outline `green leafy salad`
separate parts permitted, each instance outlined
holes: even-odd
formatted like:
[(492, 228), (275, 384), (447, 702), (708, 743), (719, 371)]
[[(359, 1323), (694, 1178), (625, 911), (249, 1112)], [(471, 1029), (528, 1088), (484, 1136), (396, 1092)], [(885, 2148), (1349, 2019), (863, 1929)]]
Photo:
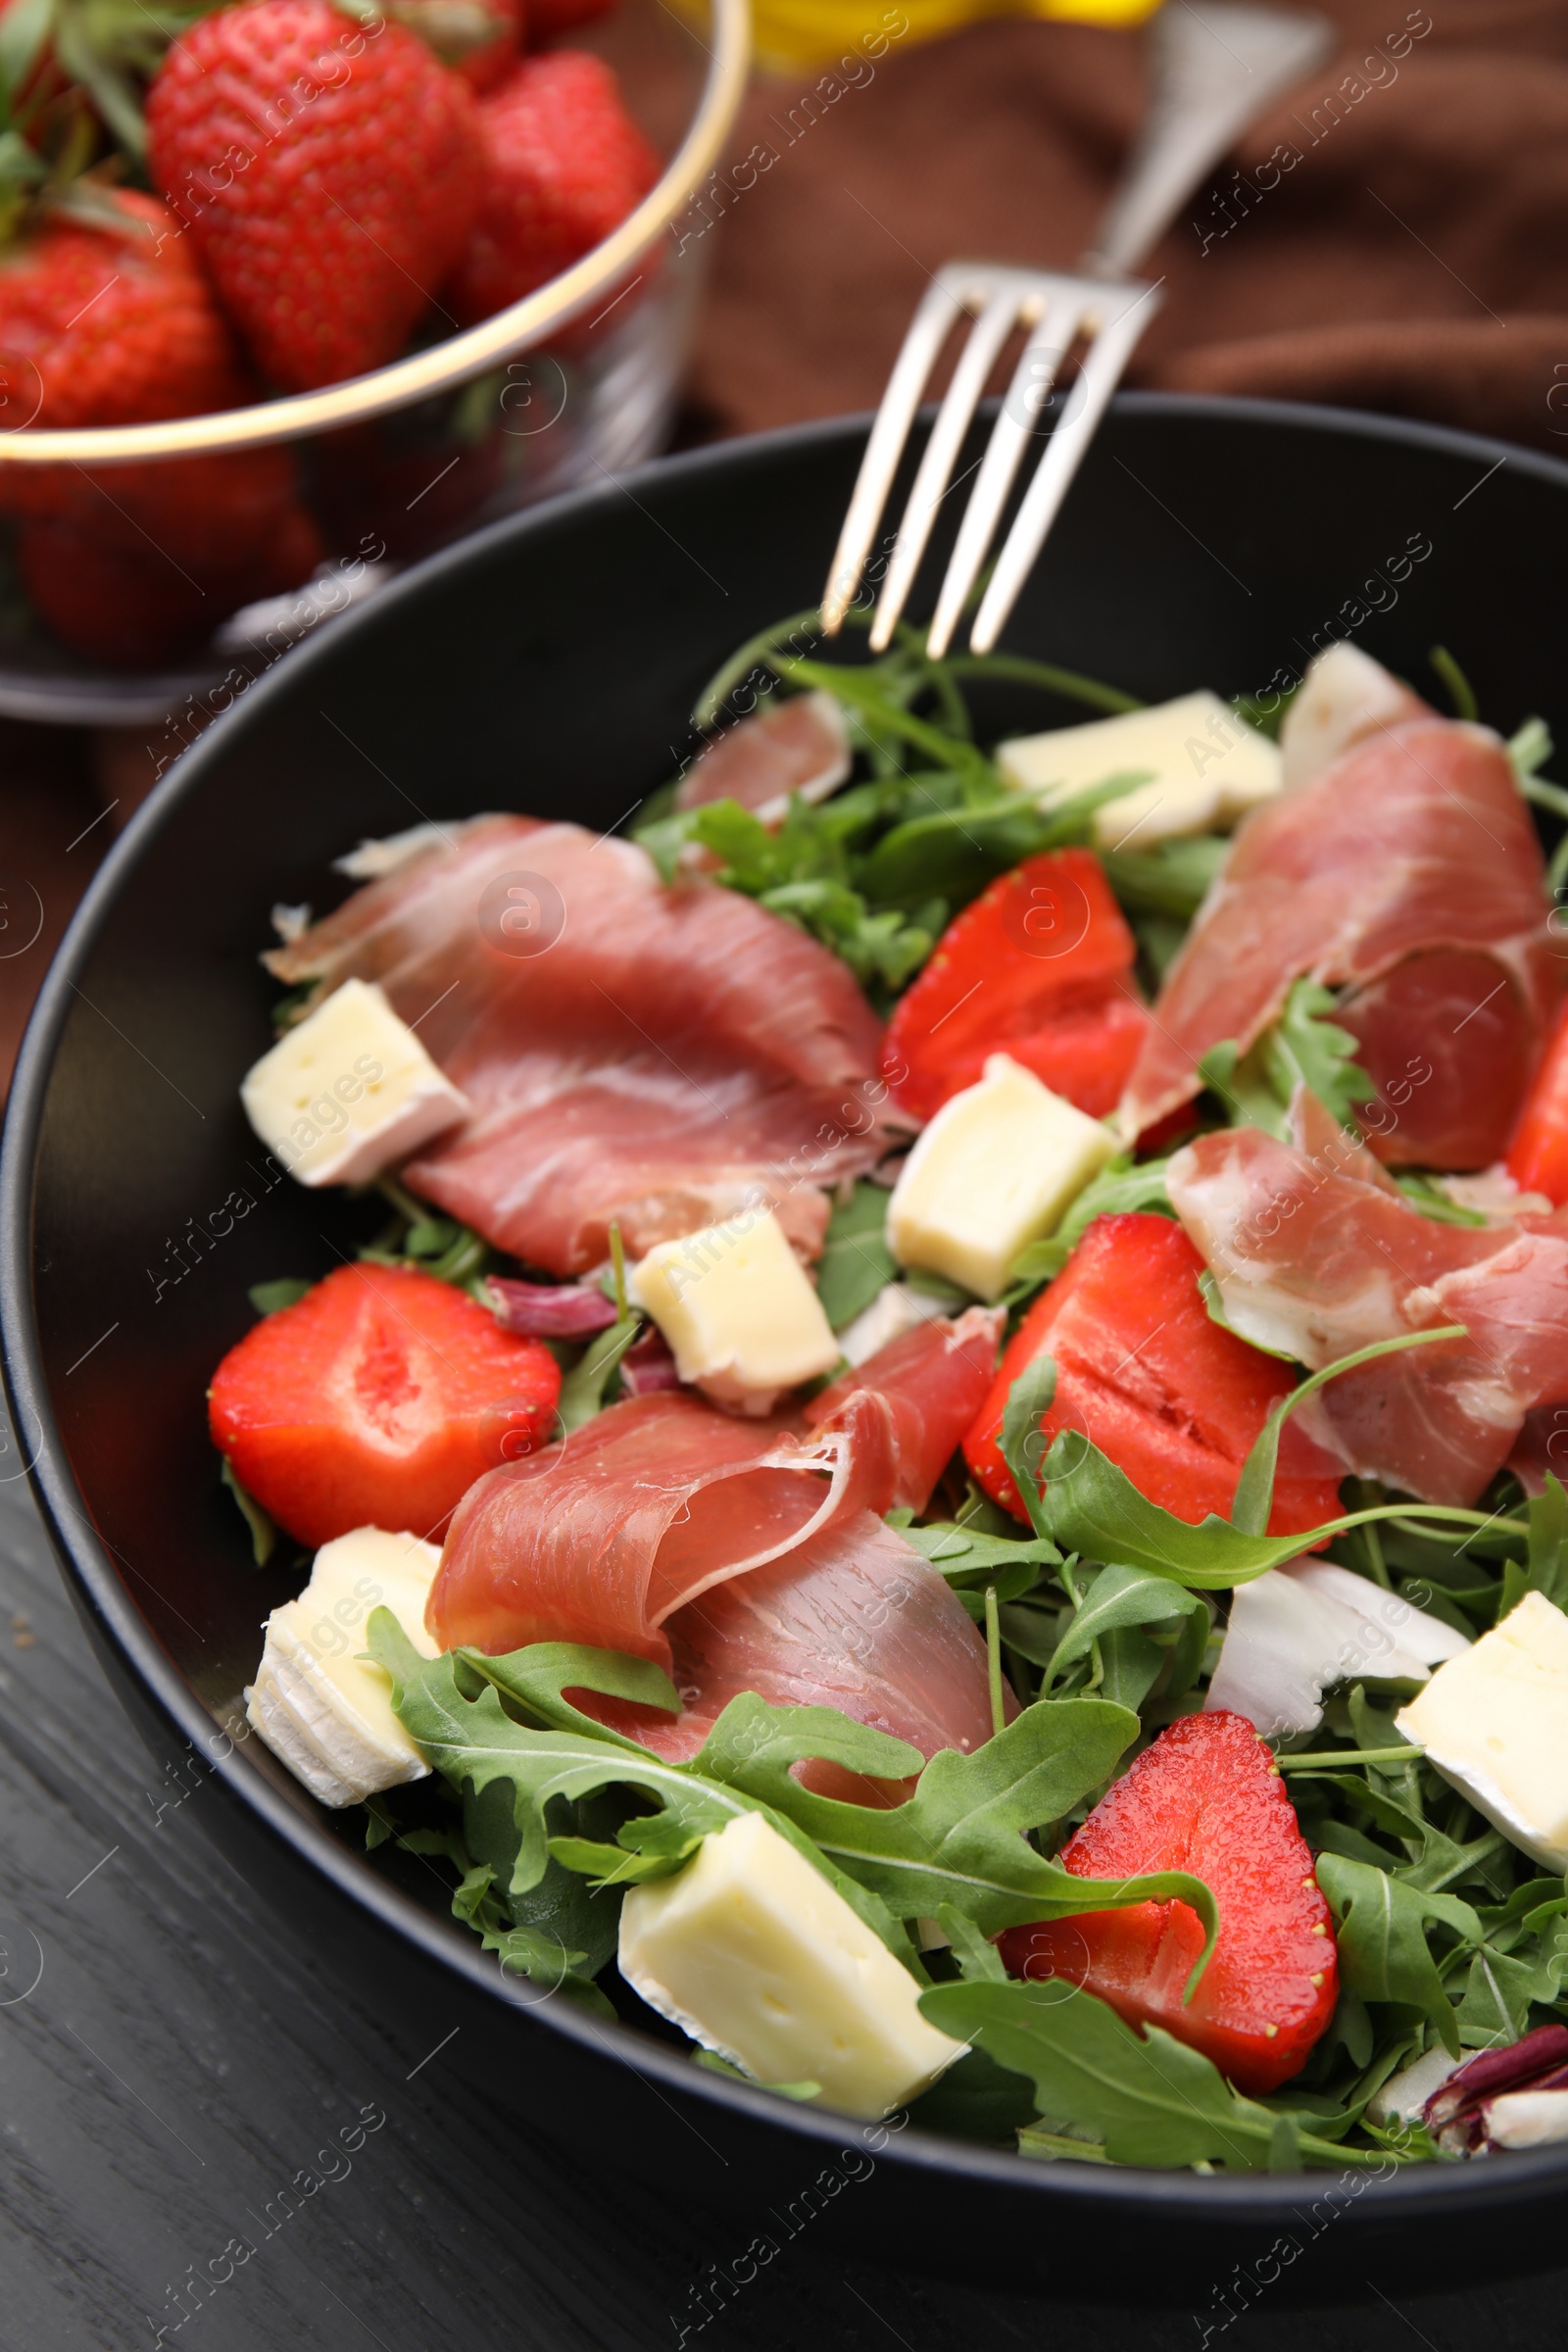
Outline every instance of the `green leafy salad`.
[[(262, 1557), (280, 1527), (315, 1556), (305, 1590), (270, 1619), (249, 1711), (267, 1745), (328, 1806), (363, 1805), (377, 1865), (450, 1903), (518, 1993), (639, 2026), (775, 2094), (1067, 2163), (1283, 2173), (1451, 2161), (1568, 2135), (1568, 1069), (1546, 916), (1568, 854), (1541, 849), (1532, 810), (1568, 816), (1541, 721), (1491, 737), (1450, 656), (1433, 657), (1456, 719), (1344, 644), (1270, 708), (1198, 693), (1152, 708), (1074, 673), (1010, 656), (931, 661), (906, 627), (881, 660), (830, 659), (804, 612), (743, 646), (697, 704), (699, 754), (645, 808), (598, 889), (635, 892), (651, 970), (662, 922), (723, 921), (836, 1042), (811, 1164), (709, 1202), (657, 1232), (607, 1123), (599, 1225), (522, 1224), (528, 1130), (488, 1197), (491, 1106), (460, 1023), (412, 1035), (388, 920), (450, 858), (570, 908), (561, 942), (503, 969), (524, 1057), (576, 971), (608, 1002), (549, 829), (494, 818), (382, 860), (350, 906), (269, 959), (294, 989), (277, 1045), (246, 1081), (246, 1111), (300, 1181), (371, 1185), (384, 1224), (323, 1281), (269, 1284), (212, 1389), (214, 1435)], [(665, 1095), (688, 1084), (729, 1131), (810, 1077), (780, 1062), (745, 1097), (761, 1047), (727, 1043), (694, 1063), (690, 927), (633, 1008)], [(612, 1115), (585, 1092), (541, 1112), (560, 1148)], [(1407, 861), (1363, 853), (1382, 811)]]

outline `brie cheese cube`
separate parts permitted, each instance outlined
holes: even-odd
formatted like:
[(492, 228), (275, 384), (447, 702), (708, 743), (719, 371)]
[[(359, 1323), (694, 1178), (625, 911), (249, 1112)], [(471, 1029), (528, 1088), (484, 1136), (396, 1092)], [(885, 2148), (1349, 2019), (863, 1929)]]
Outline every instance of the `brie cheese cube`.
[(1119, 773), (1148, 772), (1150, 780), (1102, 805), (1092, 818), (1093, 839), (1100, 849), (1146, 848), (1160, 840), (1198, 834), (1227, 825), (1281, 789), (1281, 760), (1277, 746), (1236, 714), (1217, 695), (1203, 689), (1165, 704), (1093, 722), (1007, 741), (998, 746), (997, 760), (1005, 781), (1049, 807)]
[(252, 1127), (288, 1172), (305, 1185), (366, 1182), (469, 1113), (467, 1099), (445, 1077), (413, 1030), (394, 1012), (379, 988), (356, 979), (347, 979), (256, 1063), (241, 1084), (241, 1101)]
[(647, 2003), (701, 2042), (762, 2082), (816, 2082), (824, 2104), (858, 2117), (881, 2118), (922, 2089), (966, 2047), (927, 2023), (918, 2010), (918, 1984), (833, 1886), (760, 1813), (748, 1812), (707, 1838), (693, 1861), (677, 1875), (628, 1891), (621, 1911), (618, 1957), (621, 1973)]
[(981, 1080), (948, 1100), (914, 1143), (891, 1198), (887, 1227), (888, 1247), (900, 1263), (944, 1275), (989, 1302), (1005, 1288), (1011, 1262), (1024, 1247), (1052, 1231), (1072, 1201), (1119, 1148), (1110, 1130), (1048, 1089), (1034, 1074), (1002, 1053), (988, 1057)]
[(833, 1368), (841, 1353), (815, 1290), (770, 1209), (756, 1208), (675, 1241), (659, 1244), (636, 1265), (628, 1280), (628, 1296), (651, 1315), (673, 1352), (680, 1379), (697, 1385), (719, 1403), (753, 1414), (766, 1413), (779, 1394)]
[(1424, 1746), (1428, 1759), (1498, 1831), (1554, 1874), (1568, 1870), (1568, 1617), (1538, 1592), (1528, 1592), (1504, 1619), (1461, 1655), (1441, 1666), (1427, 1686), (1395, 1719), (1401, 1736)]
[(365, 1652), (367, 1620), (378, 1605), (390, 1608), (414, 1646), (425, 1657), (436, 1657), (439, 1648), (424, 1628), (424, 1610), (440, 1558), (440, 1547), (409, 1535), (363, 1527), (320, 1547), (306, 1589), (267, 1621), (264, 1656), (246, 1702), (249, 1720), (270, 1747), (322, 1803), (337, 1808), (360, 1802), (369, 1793), (426, 1776), (429, 1768), (392, 1710), (390, 1676)]

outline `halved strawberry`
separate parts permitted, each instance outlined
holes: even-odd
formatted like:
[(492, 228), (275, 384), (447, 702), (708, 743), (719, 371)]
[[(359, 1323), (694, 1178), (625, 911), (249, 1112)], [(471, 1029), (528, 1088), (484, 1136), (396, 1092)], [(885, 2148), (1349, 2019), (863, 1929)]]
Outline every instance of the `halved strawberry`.
[(900, 1107), (928, 1120), (952, 1095), (979, 1080), (988, 1054), (1004, 1051), (1091, 1116), (1105, 1116), (1115, 1107), (1147, 1033), (1149, 1017), (1132, 985), (1137, 945), (1093, 852), (1072, 848), (1028, 858), (998, 879), (949, 925), (920, 975), (899, 1001), (888, 1029), (883, 1065)]
[(1153, 2024), (1206, 2054), (1243, 2092), (1264, 2094), (1298, 2073), (1333, 2013), (1337, 1991), (1337, 1954), (1329, 1906), (1315, 1880), (1313, 1859), (1267, 1746), (1245, 1716), (1223, 1710), (1185, 1717), (1161, 1733), (1093, 1812), (1058, 1857), (1074, 1875), (1113, 1880), (1165, 1869), (1186, 1869), (1211, 1886), (1221, 1914), (1217, 1944), (1191, 2004), (1183, 2006), (1184, 1985), (1204, 1940), (1197, 1914), (1185, 1903), (1148, 1903), (1006, 1931), (998, 1945), (1009, 1973), (1029, 1979), (1063, 1978), (1100, 1996), (1134, 2026)]
[(284, 1529), (313, 1547), (367, 1524), (435, 1540), (467, 1488), (487, 1470), (531, 1451), (551, 1435), (561, 1377), (557, 1361), (539, 1340), (507, 1335), (489, 1312), (449, 1285), (415, 1270), (354, 1264), (335, 1270), (295, 1304), (267, 1316), (222, 1359), (209, 1393), (211, 1432), (240, 1483)]
[[(1050, 1352), (1057, 1365), (1056, 1395), (1041, 1425), (1049, 1440), (1066, 1428), (1080, 1430), (1154, 1502), (1190, 1524), (1230, 1511), (1243, 1464), (1271, 1408), (1294, 1385), (1288, 1366), (1249, 1346), (1209, 1316), (1199, 1284), (1202, 1259), (1180, 1224), (1155, 1213), (1128, 1212), (1097, 1219), (1089, 1226), (1063, 1270), (1036, 1301), (1007, 1348), (991, 1393), (962, 1447), (976, 1479), (995, 1499), (1021, 1518), (1024, 1512), (999, 1445), (1009, 1387), (1037, 1355)], [(1341, 1471), (1288, 1419), (1282, 1437), (1269, 1533), (1302, 1533), (1337, 1515)]]

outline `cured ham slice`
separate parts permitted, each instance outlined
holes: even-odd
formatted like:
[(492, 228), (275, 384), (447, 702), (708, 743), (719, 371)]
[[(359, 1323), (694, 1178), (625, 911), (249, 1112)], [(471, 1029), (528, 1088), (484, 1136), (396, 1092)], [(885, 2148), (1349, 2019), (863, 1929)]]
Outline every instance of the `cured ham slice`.
[(1502, 1152), (1560, 994), (1560, 966), (1549, 952), (1540, 845), (1500, 743), (1486, 730), (1425, 715), (1379, 727), (1320, 771), (1250, 814), (1168, 972), (1122, 1106), (1131, 1130), (1145, 1132), (1200, 1092), (1199, 1060), (1223, 1039), (1248, 1050), (1279, 1015), (1298, 977), (1348, 991), (1335, 1015), (1355, 1035), (1380, 1098), (1369, 1120), (1373, 1149), (1386, 1163), (1459, 1168), (1484, 1166)]
[[(992, 1736), (986, 1647), (968, 1614), (943, 1579), (906, 1541), (869, 1511), (843, 1516), (784, 1558), (703, 1595), (669, 1623), (683, 1715), (620, 1723), (647, 1745), (674, 1761), (695, 1756), (725, 1704), (745, 1690), (777, 1705), (826, 1704), (910, 1743), (928, 1758), (944, 1746), (970, 1750)], [(861, 1799), (896, 1796), (899, 1785), (873, 1785), (819, 1762), (806, 1767), (801, 1777), (822, 1792)]]
[(418, 1156), (406, 1172), (410, 1186), (524, 1261), (564, 1276), (604, 1261), (611, 1222), (618, 1220), (628, 1255), (699, 1229), (766, 1198), (797, 1248), (813, 1254), (826, 1227), (826, 1187), (872, 1165), (885, 1148), (879, 1025), (846, 965), (802, 930), (737, 893), (698, 879), (666, 888), (640, 848), (570, 825), (495, 815), (453, 829), (447, 845), (429, 846), (267, 959), (280, 979), (329, 989), (350, 975), (375, 981), (476, 1108), (469, 1123)]
[(836, 1427), (850, 1398), (861, 1395), (879, 1399), (888, 1413), (896, 1468), (891, 1502), (923, 1510), (943, 1471), (980, 1408), (994, 1378), (998, 1346), (1005, 1318), (1002, 1310), (975, 1307), (955, 1321), (932, 1321), (905, 1333), (823, 1391), (806, 1407), (806, 1425), (823, 1433)]
[[(880, 1517), (898, 1494), (934, 1484), (989, 1378), (1000, 1316), (980, 1310), (905, 1338), (925, 1343), (920, 1359), (901, 1341), (865, 1367), (875, 1382), (837, 1394), (812, 1432), (734, 1419), (688, 1394), (653, 1393), (610, 1408), (564, 1442), (480, 1479), (458, 1508), (427, 1605), (426, 1628), (443, 1648), (467, 1643), (495, 1654), (538, 1641), (576, 1641), (651, 1658), (670, 1672), (685, 1702), (678, 1720), (583, 1692), (583, 1708), (674, 1759), (694, 1755), (728, 1699), (749, 1689), (775, 1703), (826, 1703), (910, 1741), (924, 1753), (979, 1743), (992, 1729), (985, 1646), (945, 1580)], [(890, 1801), (887, 1789), (825, 1767), (811, 1767), (811, 1786), (869, 1801)]]
[(571, 1437), (477, 1480), (456, 1511), (426, 1609), (426, 1628), (444, 1649), (466, 1643), (498, 1654), (539, 1641), (578, 1642), (652, 1658), (668, 1670), (672, 1656), (663, 1621), (715, 1584), (757, 1569), (792, 1550), (847, 1511), (887, 1507), (893, 1464), (884, 1422), (869, 1414), (809, 1442), (770, 1424), (733, 1419), (688, 1394), (666, 1390), (612, 1406)]
[(1303, 1150), (1250, 1127), (1205, 1135), (1174, 1155), (1166, 1178), (1177, 1214), (1217, 1279), (1229, 1322), (1244, 1337), (1320, 1369), (1380, 1339), (1452, 1323), (1464, 1324), (1469, 1336), (1382, 1359), (1333, 1381), (1300, 1417), (1357, 1472), (1429, 1501), (1470, 1503), (1504, 1463), (1532, 1407), (1568, 1394), (1568, 1216), (1530, 1214), (1485, 1228), (1462, 1228), (1431, 1221), (1378, 1178), (1360, 1172), (1368, 1157), (1359, 1148)]
[(811, 804), (824, 798), (850, 777), (854, 756), (842, 709), (830, 694), (820, 691), (772, 701), (709, 744), (682, 777), (675, 794), (675, 808), (683, 810), (729, 798), (756, 814), (765, 826), (782, 823), (792, 793)]

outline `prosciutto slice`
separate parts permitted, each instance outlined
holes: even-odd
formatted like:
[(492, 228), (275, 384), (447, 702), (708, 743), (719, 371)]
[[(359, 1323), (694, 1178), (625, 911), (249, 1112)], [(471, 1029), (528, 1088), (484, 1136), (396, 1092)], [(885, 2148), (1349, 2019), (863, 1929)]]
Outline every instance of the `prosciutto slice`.
[(1425, 715), (1383, 726), (1250, 816), (1168, 972), (1122, 1105), (1125, 1123), (1142, 1133), (1200, 1092), (1199, 1059), (1223, 1039), (1250, 1048), (1279, 1015), (1298, 977), (1348, 990), (1336, 1016), (1354, 1034), (1379, 1099), (1368, 1121), (1374, 1150), (1386, 1163), (1474, 1169), (1502, 1152), (1561, 990), (1561, 967), (1549, 952), (1542, 852), (1501, 745), (1488, 730)]
[(812, 804), (826, 797), (850, 777), (854, 756), (842, 709), (830, 694), (819, 691), (771, 701), (710, 743), (682, 777), (675, 794), (675, 808), (684, 810), (721, 800), (733, 800), (771, 828), (783, 822), (792, 793)]
[(652, 1658), (667, 1670), (673, 1662), (663, 1621), (713, 1585), (762, 1566), (807, 1541), (847, 1510), (888, 1507), (893, 1463), (884, 1423), (869, 1414), (809, 1442), (771, 1424), (732, 1419), (686, 1393), (666, 1390), (614, 1405), (558, 1444), (487, 1474), (470, 1488), (454, 1516), (426, 1610), (426, 1628), (444, 1649), (466, 1643), (496, 1654), (538, 1641), (577, 1642)]
[(879, 1025), (845, 964), (801, 930), (741, 895), (700, 879), (664, 887), (647, 855), (627, 842), (518, 816), (489, 816), (453, 829), (267, 959), (280, 979), (330, 988), (351, 975), (377, 983), (476, 1108), (470, 1122), (420, 1154), (405, 1172), (410, 1186), (503, 1249), (557, 1275), (577, 1274), (604, 1261), (612, 1220), (633, 1255), (766, 1199), (798, 1249), (814, 1254), (826, 1227), (828, 1187), (872, 1165), (885, 1149)]
[[(923, 1752), (978, 1743), (992, 1728), (985, 1647), (946, 1581), (880, 1517), (900, 1493), (923, 1498), (956, 1445), (990, 1378), (1000, 1316), (975, 1309), (961, 1318), (905, 1335), (837, 1393), (824, 1392), (814, 1429), (732, 1419), (689, 1393), (654, 1393), (609, 1408), (564, 1442), (483, 1477), (459, 1505), (430, 1595), (425, 1625), (443, 1648), (467, 1643), (497, 1653), (539, 1640), (574, 1641), (652, 1658), (673, 1676), (684, 1703), (678, 1720), (583, 1692), (583, 1708), (675, 1759), (694, 1755), (730, 1697), (750, 1690), (776, 1703), (826, 1703), (909, 1740)], [(810, 1784), (878, 1802), (887, 1791), (820, 1766)]]
[(1337, 1449), (1348, 1468), (1428, 1501), (1470, 1503), (1505, 1462), (1532, 1406), (1568, 1395), (1568, 1214), (1528, 1214), (1485, 1228), (1458, 1228), (1428, 1219), (1405, 1200), (1348, 1138), (1308, 1151), (1250, 1127), (1205, 1135), (1176, 1154), (1168, 1170), (1169, 1197), (1188, 1232), (1216, 1277), (1230, 1324), (1245, 1337), (1320, 1369), (1369, 1344), (1410, 1331), (1463, 1323), (1469, 1335), (1386, 1358), (1336, 1379), (1304, 1412), (1313, 1435)]
[(821, 1392), (806, 1408), (806, 1425), (825, 1433), (837, 1426), (852, 1396), (875, 1397), (887, 1411), (895, 1467), (891, 1503), (923, 1510), (946, 1465), (985, 1400), (995, 1375), (998, 1345), (1005, 1318), (1003, 1310), (974, 1307), (955, 1321), (935, 1320), (904, 1333), (863, 1363)]
[[(826, 1704), (914, 1745), (927, 1758), (946, 1746), (970, 1751), (992, 1732), (985, 1645), (969, 1616), (937, 1570), (873, 1513), (862, 1511), (841, 1517), (780, 1561), (707, 1592), (670, 1623), (682, 1716), (622, 1725), (657, 1752), (677, 1761), (695, 1756), (725, 1704), (745, 1690), (777, 1705)], [(872, 1786), (818, 1762), (801, 1776), (823, 1792), (862, 1798), (873, 1793)]]

